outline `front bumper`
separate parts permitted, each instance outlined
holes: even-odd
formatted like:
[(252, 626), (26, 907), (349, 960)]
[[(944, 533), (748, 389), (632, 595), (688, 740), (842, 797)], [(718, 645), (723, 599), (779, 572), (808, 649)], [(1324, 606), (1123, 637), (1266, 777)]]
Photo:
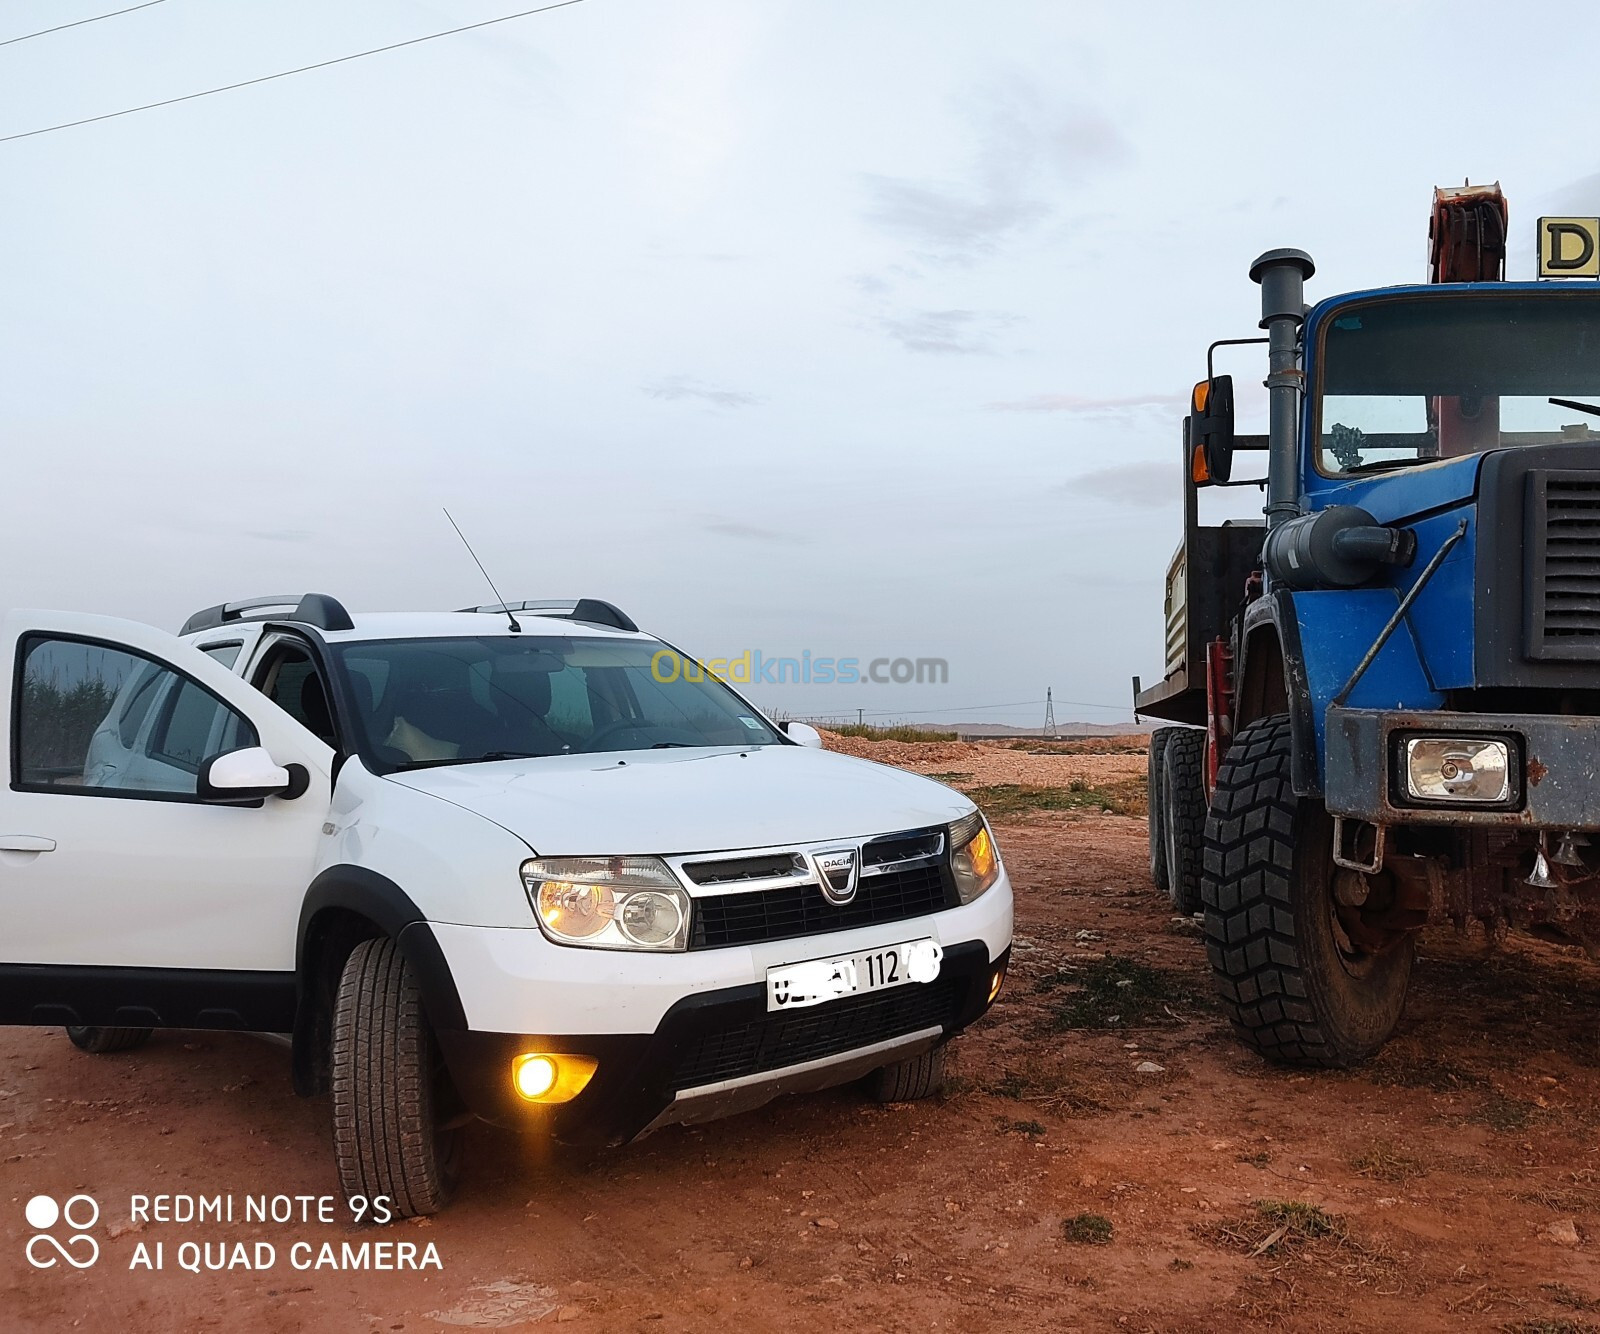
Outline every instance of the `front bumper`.
[[(1568, 715), (1477, 714), (1330, 708), (1327, 715), (1325, 798), (1330, 813), (1378, 824), (1433, 824), (1572, 830), (1600, 830), (1600, 718)], [(1399, 739), (1409, 733), (1466, 737), (1511, 738), (1518, 758), (1518, 793), (1507, 809), (1453, 807), (1407, 798), (1395, 763)]]
[[(987, 1010), (992, 976), (1009, 962), (1009, 947), (994, 956), (981, 940), (947, 946), (938, 979), (844, 998), (796, 1011), (768, 1014), (764, 981), (686, 996), (670, 1007), (653, 1033), (568, 1034), (444, 1031), (437, 1036), (457, 1089), (469, 1108), (484, 1119), (514, 1128), (541, 1130), (569, 1143), (618, 1145), (665, 1124), (703, 1121), (756, 1107), (782, 1094), (836, 1086), (941, 1044)], [(599, 1061), (593, 1080), (572, 1102), (550, 1106), (525, 1103), (514, 1094), (509, 1079), (512, 1057), (527, 1050), (581, 1053)], [(829, 953), (833, 948), (812, 937), (813, 953)]]

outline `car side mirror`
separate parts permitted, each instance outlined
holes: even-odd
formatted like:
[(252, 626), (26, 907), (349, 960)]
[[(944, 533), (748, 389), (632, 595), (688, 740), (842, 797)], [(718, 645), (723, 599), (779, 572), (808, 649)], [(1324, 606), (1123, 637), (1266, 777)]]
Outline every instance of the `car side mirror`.
[(258, 803), (271, 795), (293, 798), (304, 792), (309, 784), (309, 775), (302, 765), (279, 766), (264, 748), (255, 745), (223, 753), (208, 758), (201, 766), (198, 778), (197, 793), (204, 802), (220, 804), (245, 804)]
[(824, 749), (824, 744), (820, 732), (809, 724), (790, 720), (783, 729), (791, 740), (802, 746), (817, 749)]
[(1191, 476), (1196, 484), (1224, 483), (1230, 480), (1235, 438), (1234, 394), (1231, 375), (1219, 375), (1195, 385), (1191, 396), (1189, 445)]

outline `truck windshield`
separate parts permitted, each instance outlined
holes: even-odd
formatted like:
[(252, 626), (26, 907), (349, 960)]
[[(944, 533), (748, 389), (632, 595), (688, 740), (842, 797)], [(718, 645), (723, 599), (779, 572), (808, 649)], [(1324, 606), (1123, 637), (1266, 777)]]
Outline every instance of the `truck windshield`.
[(1373, 471), (1512, 446), (1566, 442), (1600, 444), (1600, 294), (1466, 294), (1380, 299), (1336, 311), (1325, 323), (1318, 365), (1317, 448), (1319, 467), (1333, 473)]
[(353, 700), (358, 746), (385, 771), (501, 759), (684, 746), (752, 746), (782, 744), (782, 738), (727, 687), (688, 659), (656, 641), (510, 635), (337, 644), (334, 651)]

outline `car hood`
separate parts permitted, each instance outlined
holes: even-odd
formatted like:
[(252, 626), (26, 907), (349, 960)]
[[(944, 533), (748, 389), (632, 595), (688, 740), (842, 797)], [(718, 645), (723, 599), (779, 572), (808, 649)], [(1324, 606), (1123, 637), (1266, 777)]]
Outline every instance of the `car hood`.
[(974, 809), (969, 798), (931, 779), (864, 760), (797, 746), (781, 745), (747, 749), (701, 748), (559, 756), (438, 767), (391, 774), (389, 780), (471, 810), (520, 836), (540, 855), (679, 854), (861, 838), (952, 821)]

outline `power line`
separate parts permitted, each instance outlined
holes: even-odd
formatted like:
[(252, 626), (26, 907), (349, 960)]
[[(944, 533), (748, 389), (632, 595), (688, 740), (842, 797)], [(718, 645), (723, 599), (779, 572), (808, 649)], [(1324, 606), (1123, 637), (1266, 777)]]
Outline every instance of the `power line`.
[(264, 83), (392, 51), (581, 3), (584, 0), (557, 0), (543, 6), (402, 41), (280, 72), (164, 100), (15, 134), (0, 136), (0, 143), (8, 142), (130, 115)]
[(23, 42), (38, 37), (134, 12), (164, 2), (164, 0), (146, 0), (146, 2), (120, 10), (60, 25), (9, 39), (0, 40), (0, 47)]

